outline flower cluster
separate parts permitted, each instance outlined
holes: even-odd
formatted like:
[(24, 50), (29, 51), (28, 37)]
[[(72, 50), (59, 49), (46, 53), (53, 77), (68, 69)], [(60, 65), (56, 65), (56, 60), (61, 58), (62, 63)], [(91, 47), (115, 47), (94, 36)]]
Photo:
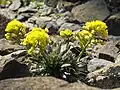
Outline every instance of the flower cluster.
[(106, 38), (108, 36), (108, 32), (107, 28), (108, 28), (106, 24), (104, 22), (97, 20), (96, 21), (86, 22), (84, 27), (83, 25), (83, 29), (88, 31), (94, 35), (96, 36), (100, 36), (102, 38)]
[(103, 22), (98, 20), (95, 21), (88, 22), (87, 21), (83, 27), (83, 30), (77, 33), (76, 36), (79, 41), (81, 49), (82, 47), (83, 49), (88, 42), (89, 42), (89, 46), (91, 46), (93, 44), (97, 43), (101, 43), (102, 45), (103, 41), (103, 40), (100, 39), (106, 39), (108, 35), (107, 25)]
[(22, 37), (26, 34), (26, 26), (22, 23), (21, 22), (16, 20), (11, 20), (13, 21), (9, 22), (5, 30), (6, 34), (5, 35), (6, 39), (11, 40), (17, 40)]
[(60, 31), (60, 36), (64, 38), (68, 38), (72, 36), (73, 36), (73, 34), (72, 30), (68, 29), (67, 29)]
[(47, 29), (35, 28), (33, 28), (31, 32), (28, 33), (26, 37), (23, 41), (23, 45), (28, 46), (31, 48), (28, 50), (28, 54), (32, 54), (36, 47), (38, 47), (40, 50), (40, 52), (44, 52), (43, 51), (46, 47), (49, 41), (49, 36), (46, 31), (49, 31)]
[(89, 31), (85, 30), (83, 30), (79, 32), (76, 34), (76, 39), (79, 40), (80, 47), (83, 48), (84, 48), (87, 43), (90, 39), (91, 37), (92, 39), (92, 35)]

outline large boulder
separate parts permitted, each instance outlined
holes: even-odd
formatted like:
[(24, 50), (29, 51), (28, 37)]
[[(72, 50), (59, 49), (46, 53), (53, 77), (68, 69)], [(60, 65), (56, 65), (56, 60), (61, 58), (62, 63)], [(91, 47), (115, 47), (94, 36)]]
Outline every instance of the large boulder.
[(107, 4), (108, 8), (112, 14), (116, 13), (120, 11), (120, 0), (105, 0)]
[(111, 64), (103, 68), (90, 73), (87, 75), (87, 82), (89, 85), (96, 86), (101, 88), (108, 89), (120, 87), (120, 62), (112, 64)]
[(96, 20), (96, 19), (100, 20), (104, 20), (109, 14), (109, 10), (107, 8), (106, 4), (104, 0), (91, 0), (89, 1), (84, 4), (73, 7), (72, 11), (74, 18), (76, 18), (78, 20), (87, 21)]
[(14, 44), (10, 41), (7, 40), (3, 38), (4, 39), (0, 39), (0, 80), (9, 78), (13, 78), (17, 77), (15, 78), (21, 77), (30, 76), (30, 74), (29, 69), (27, 65), (21, 62), (25, 59), (26, 55), (27, 57), (27, 52), (28, 51), (24, 50), (24, 47), (16, 44)]
[(120, 30), (119, 32), (120, 28), (120, 13), (116, 13), (118, 14), (115, 14), (111, 16), (105, 21), (108, 27), (108, 29), (109, 35), (120, 36)]
[(30, 76), (30, 74), (28, 66), (26, 64), (22, 64), (20, 63), (16, 60), (12, 60), (10, 61), (3, 66), (5, 67), (3, 67), (1, 72), (0, 73), (0, 80), (11, 78), (17, 78)]
[(69, 84), (68, 82), (58, 79), (57, 79), (53, 77), (28, 77), (26, 78), (12, 79), (4, 80), (0, 81), (0, 90), (99, 90), (98, 88), (90, 87), (82, 83), (73, 83)]

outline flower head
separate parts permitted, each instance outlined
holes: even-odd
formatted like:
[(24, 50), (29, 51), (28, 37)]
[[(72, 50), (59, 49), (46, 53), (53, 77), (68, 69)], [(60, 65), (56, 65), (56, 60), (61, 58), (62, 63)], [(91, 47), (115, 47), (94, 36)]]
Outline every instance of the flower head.
[(60, 32), (60, 36), (64, 38), (68, 38), (72, 36), (73, 34), (72, 30), (68, 29), (66, 29), (61, 31)]
[(11, 20), (13, 21), (9, 22), (5, 30), (6, 34), (5, 35), (6, 39), (10, 39), (9, 40), (18, 38), (20, 36), (25, 35), (26, 31), (26, 26), (24, 24), (17, 20)]
[(76, 34), (76, 39), (79, 40), (80, 47), (83, 48), (84, 48), (88, 41), (92, 38), (92, 34), (88, 31), (87, 30), (83, 30), (79, 32)]
[(107, 28), (108, 28), (106, 24), (104, 22), (97, 20), (96, 21), (86, 22), (84, 27), (83, 25), (83, 29), (88, 31), (96, 36), (101, 36), (99, 37), (106, 38), (108, 36), (108, 32)]
[(49, 41), (49, 36), (44, 29), (38, 28), (33, 28), (31, 32), (28, 33), (26, 37), (23, 41), (23, 45), (30, 46), (31, 47), (28, 51), (29, 55), (30, 53), (31, 55), (37, 46), (40, 50), (40, 52), (43, 52), (47, 45)]

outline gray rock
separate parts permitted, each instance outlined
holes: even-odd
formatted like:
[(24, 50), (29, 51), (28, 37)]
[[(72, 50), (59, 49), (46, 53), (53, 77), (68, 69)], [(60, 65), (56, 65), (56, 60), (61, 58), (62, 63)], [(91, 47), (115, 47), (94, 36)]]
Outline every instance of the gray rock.
[(115, 63), (120, 62), (120, 54), (118, 54), (118, 56), (116, 58)]
[(115, 14), (111, 16), (105, 21), (108, 27), (109, 35), (120, 36), (119, 27), (120, 29), (120, 13), (116, 13), (118, 14)]
[(22, 5), (21, 0), (14, 0), (10, 6), (9, 7), (10, 10), (18, 10), (21, 6)]
[(4, 38), (5, 30), (6, 26), (10, 20), (9, 18), (5, 17), (5, 16), (0, 14), (0, 39), (3, 38)]
[(4, 9), (0, 9), (0, 14), (4, 15), (6, 18), (11, 19), (15, 19), (15, 18), (17, 14), (14, 12), (6, 8)]
[(4, 39), (0, 39), (0, 55), (3, 56), (11, 53), (18, 50), (23, 50), (24, 48), (24, 47), (16, 44), (12, 44), (12, 42), (7, 40), (3, 38)]
[(68, 82), (52, 77), (26, 77), (24, 78), (13, 79), (1, 80), (0, 83), (0, 89), (3, 90), (13, 90), (11, 89), (16, 90), (99, 90), (99, 88), (97, 88), (91, 87), (85, 84), (81, 83), (71, 83), (69, 84)]
[(103, 68), (90, 73), (87, 75), (87, 81), (88, 79), (87, 83), (92, 86), (101, 87), (99, 88), (109, 89), (116, 88), (120, 87), (120, 61), (119, 63), (115, 63), (107, 66)]
[(107, 8), (106, 4), (104, 0), (91, 0), (89, 1), (84, 4), (73, 7), (72, 11), (71, 11), (75, 19), (85, 21), (97, 20), (95, 19), (100, 20), (104, 20), (109, 14), (109, 10)]
[(107, 4), (108, 8), (112, 15), (113, 14), (118, 13), (120, 9), (120, 0), (105, 0)]
[(5, 65), (0, 73), (0, 80), (11, 78), (18, 78), (23, 77), (30, 76), (30, 74), (29, 69), (27, 65), (23, 64), (20, 63), (15, 60), (12, 60), (7, 63)]
[[(3, 67), (8, 62), (15, 59), (16, 57), (18, 60), (17, 61), (22, 62), (22, 58), (24, 58), (24, 56), (26, 56), (27, 55), (27, 51), (26, 50), (19, 50), (3, 56), (0, 56), (0, 67)], [(22, 57), (23, 56), (23, 57)]]
[(45, 16), (44, 18), (44, 16), (42, 17), (37, 18), (36, 23), (39, 27), (42, 27), (46, 25), (46, 24), (44, 23), (49, 22), (53, 19), (50, 17)]
[(35, 16), (30, 17), (27, 21), (29, 23), (35, 23), (38, 17), (34, 15)]
[(74, 31), (78, 31), (82, 29), (82, 27), (80, 25), (72, 23), (64, 23), (63, 26), (62, 24), (59, 30), (59, 31), (65, 29), (70, 29)]
[(16, 18), (18, 20), (22, 22), (29, 20), (27, 19), (33, 16), (35, 14), (33, 13), (23, 13), (19, 14)]
[(120, 0), (105, 0), (106, 2), (114, 6), (119, 6), (120, 4)]
[(58, 2), (58, 0), (44, 0), (44, 4), (50, 7), (54, 7), (53, 8), (57, 6)]
[(65, 23), (67, 18), (63, 17), (61, 17), (56, 20), (56, 21), (59, 26), (60, 26), (64, 23)]
[(110, 40), (112, 41), (107, 42), (104, 46), (97, 50), (98, 56), (98, 58), (108, 60), (114, 62), (115, 62), (115, 60), (119, 52), (119, 48), (116, 47), (118, 41), (114, 41)]
[(28, 6), (30, 4), (31, 0), (21, 0), (22, 6)]
[(72, 14), (68, 11), (67, 12), (59, 14), (59, 16), (56, 21), (59, 26), (60, 26), (64, 23), (68, 21), (70, 21), (74, 18), (72, 18)]
[(59, 27), (55, 21), (51, 21), (47, 23), (46, 24), (46, 28), (48, 28), (49, 32), (49, 34), (57, 34), (59, 29)]
[(88, 71), (91, 72), (92, 72), (96, 70), (100, 69), (110, 64), (112, 64), (112, 62), (102, 59), (94, 58), (95, 59), (90, 60), (88, 64), (87, 65)]
[(43, 7), (39, 9), (38, 13), (42, 16), (46, 16), (50, 15), (53, 11), (53, 8), (52, 7), (44, 6)]
[(25, 22), (24, 23), (29, 30), (33, 30), (31, 29), (38, 26), (33, 23), (30, 23), (27, 21)]
[(18, 13), (26, 12), (33, 13), (37, 12), (37, 9), (34, 9), (28, 6), (24, 7), (22, 7), (18, 9)]

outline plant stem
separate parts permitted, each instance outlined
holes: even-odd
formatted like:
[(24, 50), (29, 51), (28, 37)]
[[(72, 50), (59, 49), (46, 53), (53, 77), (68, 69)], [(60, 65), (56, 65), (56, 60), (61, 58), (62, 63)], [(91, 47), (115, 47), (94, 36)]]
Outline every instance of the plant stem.
[(77, 62), (80, 62), (80, 60), (84, 52), (90, 43), (92, 39), (92, 36), (88, 41), (85, 46), (82, 50), (78, 56), (78, 58)]

